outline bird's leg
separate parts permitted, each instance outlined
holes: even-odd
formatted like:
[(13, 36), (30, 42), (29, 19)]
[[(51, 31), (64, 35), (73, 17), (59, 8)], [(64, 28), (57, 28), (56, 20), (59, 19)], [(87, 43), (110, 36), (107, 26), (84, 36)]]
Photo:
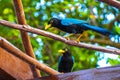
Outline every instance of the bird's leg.
[(75, 34), (70, 34), (66, 36), (64, 36), (68, 41), (69, 39), (69, 37), (74, 35)]
[(83, 32), (85, 38), (88, 38), (88, 32), (86, 31)]
[(80, 38), (83, 36), (88, 37), (88, 35), (87, 31), (84, 31), (82, 34), (81, 33), (77, 39), (77, 42), (80, 42)]
[(80, 38), (84, 35), (82, 34), (81, 33), (77, 39), (77, 42), (80, 42)]
[(64, 74), (64, 72), (59, 72), (62, 74)]

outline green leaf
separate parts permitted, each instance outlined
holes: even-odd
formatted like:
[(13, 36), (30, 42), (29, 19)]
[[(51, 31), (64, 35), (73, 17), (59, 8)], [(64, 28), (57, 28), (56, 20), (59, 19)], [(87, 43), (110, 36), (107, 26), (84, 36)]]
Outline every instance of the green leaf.
[(120, 27), (116, 26), (115, 27), (116, 31), (119, 35), (120, 33)]

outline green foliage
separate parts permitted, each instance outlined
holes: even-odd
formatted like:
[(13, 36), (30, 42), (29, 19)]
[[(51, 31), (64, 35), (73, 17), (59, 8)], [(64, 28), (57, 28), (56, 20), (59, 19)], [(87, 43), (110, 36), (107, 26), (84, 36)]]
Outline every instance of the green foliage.
[(116, 26), (115, 27), (116, 31), (120, 36), (120, 27)]
[[(28, 24), (31, 26), (42, 29), (44, 30), (44, 26), (48, 21), (50, 18), (54, 16), (61, 17), (61, 16), (75, 18), (80, 19), (87, 20), (90, 24), (95, 25), (101, 26), (105, 28), (109, 29), (113, 32), (120, 34), (119, 22), (115, 22), (115, 24), (111, 27), (114, 27), (117, 23), (118, 27), (117, 25), (114, 29), (108, 26), (111, 21), (120, 13), (119, 10), (106, 4), (100, 2), (96, 2), (93, 0), (22, 0), (24, 8), (26, 19)], [(98, 66), (97, 62), (99, 61), (99, 53), (98, 55), (94, 54), (96, 53), (95, 51), (86, 49), (80, 48), (73, 46), (67, 45), (61, 42), (53, 40), (49, 38), (44, 37), (39, 35), (34, 35), (30, 33), (29, 35), (31, 39), (31, 44), (32, 42), (33, 49), (36, 54), (37, 59), (45, 63), (51, 67), (57, 70), (57, 66), (58, 64), (57, 62), (60, 55), (58, 52), (58, 50), (62, 48), (67, 47), (71, 50), (72, 53), (75, 58), (75, 64), (73, 68), (73, 71), (84, 69), (93, 68)], [(20, 33), (18, 30), (13, 29), (3, 26), (0, 25), (0, 36), (4, 37), (5, 38), (13, 44), (20, 49), (24, 51), (22, 44)], [(14, 23), (18, 22), (16, 20), (15, 11), (14, 9), (12, 0), (0, 0), (0, 6), (1, 4), (0, 11), (0, 19), (8, 20), (9, 21)], [(53, 28), (52, 28), (48, 30), (48, 31), (58, 35), (62, 36), (66, 33), (60, 31)], [(94, 37), (101, 39), (105, 39), (103, 37), (97, 34), (90, 31), (88, 31), (90, 39), (92, 36), (94, 40)], [(114, 65), (119, 63), (119, 61), (117, 60), (112, 60), (111, 58), (110, 63), (110, 64)], [(99, 45), (101, 44), (97, 43), (95, 44)]]
[(117, 64), (118, 66), (120, 64), (120, 60), (118, 59), (113, 59), (109, 58), (108, 60), (111, 65), (113, 66)]

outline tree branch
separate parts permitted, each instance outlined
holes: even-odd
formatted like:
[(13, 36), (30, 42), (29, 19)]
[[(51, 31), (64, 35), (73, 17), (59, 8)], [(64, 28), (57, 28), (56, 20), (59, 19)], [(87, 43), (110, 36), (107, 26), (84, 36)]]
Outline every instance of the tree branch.
[(46, 31), (34, 28), (29, 26), (28, 28), (28, 26), (15, 24), (9, 22), (4, 20), (0, 20), (0, 24), (6, 26), (16, 29), (25, 31), (37, 34), (51, 38), (55, 40), (57, 40), (65, 43), (73, 46), (77, 46), (83, 48), (92, 49), (90, 50), (95, 50), (103, 52), (111, 53), (116, 54), (120, 54), (120, 50), (116, 49), (110, 49), (99, 46), (92, 45), (83, 43), (82, 42), (80, 43), (77, 42), (72, 40), (68, 40), (60, 36)]
[(116, 0), (97, 0), (105, 3), (106, 3), (119, 9), (120, 9), (120, 2)]
[(26, 62), (32, 66), (34, 66), (39, 69), (49, 74), (53, 75), (60, 74), (60, 73), (47, 66), (46, 65), (41, 63), (33, 58), (32, 58), (21, 51), (17, 48), (11, 44), (6, 40), (4, 38), (0, 37), (0, 47), (6, 50), (15, 56)]
[(100, 39), (96, 39), (95, 37), (95, 39), (83, 38), (80, 40), (84, 42), (89, 42), (102, 44), (113, 46), (117, 48), (120, 48), (120, 44), (118, 43), (113, 42), (109, 40)]

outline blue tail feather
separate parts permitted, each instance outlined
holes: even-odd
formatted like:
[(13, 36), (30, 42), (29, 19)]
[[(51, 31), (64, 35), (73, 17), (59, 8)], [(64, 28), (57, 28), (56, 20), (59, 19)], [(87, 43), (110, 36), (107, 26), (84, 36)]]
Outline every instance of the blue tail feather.
[(87, 30), (92, 30), (104, 35), (109, 35), (107, 36), (112, 35), (112, 31), (111, 33), (109, 30), (95, 26), (92, 26), (88, 24), (82, 24), (82, 26), (84, 26), (86, 30), (89, 29)]

